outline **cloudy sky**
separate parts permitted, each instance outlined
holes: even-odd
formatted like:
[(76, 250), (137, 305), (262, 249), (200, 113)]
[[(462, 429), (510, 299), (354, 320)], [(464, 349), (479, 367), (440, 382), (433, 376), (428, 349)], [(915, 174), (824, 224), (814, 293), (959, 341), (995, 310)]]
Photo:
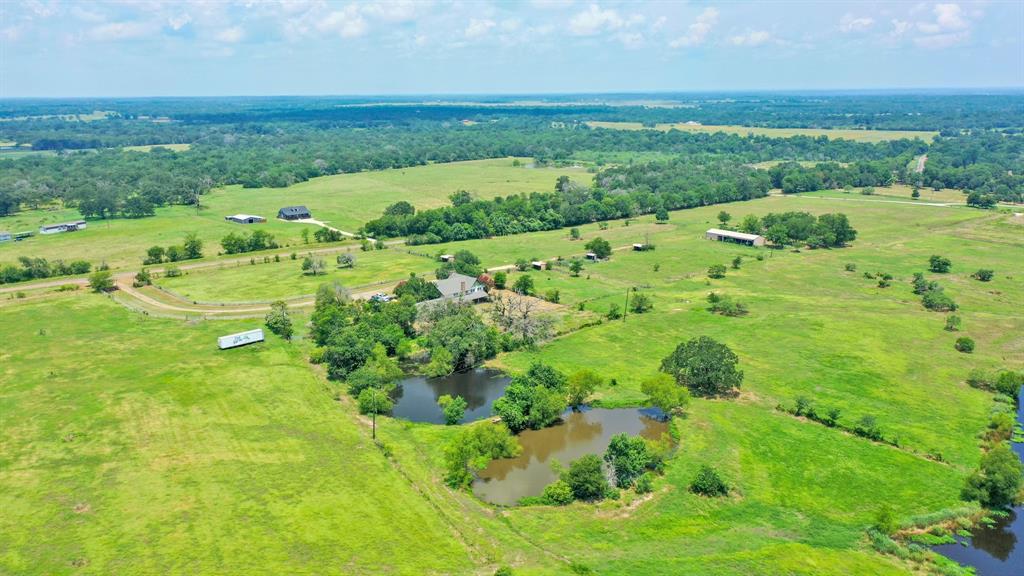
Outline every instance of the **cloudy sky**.
[(1024, 87), (1024, 2), (852, 2), (605, 2), (544, 0), (515, 2), (261, 0), (75, 2), (43, 0), (4, 0), (0, 5), (0, 97), (306, 94), (418, 94), (952, 87)]

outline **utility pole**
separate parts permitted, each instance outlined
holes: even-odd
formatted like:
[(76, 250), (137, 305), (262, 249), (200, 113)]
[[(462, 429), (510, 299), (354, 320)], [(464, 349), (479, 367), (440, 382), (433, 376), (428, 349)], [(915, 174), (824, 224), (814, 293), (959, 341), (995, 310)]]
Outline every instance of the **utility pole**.
[(627, 288), (626, 293), (625, 305), (624, 307), (622, 320), (625, 322), (627, 314), (628, 314), (628, 307), (629, 295), (631, 288)]

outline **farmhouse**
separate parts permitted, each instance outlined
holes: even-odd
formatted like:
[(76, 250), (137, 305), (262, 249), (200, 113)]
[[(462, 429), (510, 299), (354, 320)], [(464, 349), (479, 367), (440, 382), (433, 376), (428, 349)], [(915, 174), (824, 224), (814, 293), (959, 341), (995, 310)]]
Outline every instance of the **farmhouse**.
[(294, 220), (307, 219), (311, 218), (311, 214), (305, 206), (292, 206), (281, 208), (278, 213), (278, 218), (286, 220)]
[(763, 236), (714, 228), (706, 231), (706, 239), (711, 240), (739, 243), (751, 246), (765, 246), (766, 240)]
[(263, 223), (267, 222), (265, 218), (260, 216), (244, 214), (234, 214), (236, 215), (225, 216), (225, 220), (232, 222), (243, 224)]
[(448, 278), (434, 281), (435, 285), (440, 293), (441, 297), (419, 303), (420, 306), (438, 304), (451, 301), (476, 303), (487, 299), (488, 295), (483, 284), (476, 278), (458, 273), (452, 273)]
[(41, 226), (39, 230), (40, 234), (53, 234), (73, 231), (82, 230), (87, 227), (86, 221), (82, 220), (77, 221), (47, 225)]

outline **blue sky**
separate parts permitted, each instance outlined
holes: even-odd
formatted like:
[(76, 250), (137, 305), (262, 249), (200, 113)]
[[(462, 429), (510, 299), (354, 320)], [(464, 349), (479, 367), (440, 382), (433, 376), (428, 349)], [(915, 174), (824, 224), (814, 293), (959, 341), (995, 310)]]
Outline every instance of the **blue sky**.
[(343, 2), (308, 0), (62, 2), (44, 0), (8, 1), (0, 5), (0, 97), (317, 94), (411, 94), (683, 91), (1024, 86), (1024, 2), (585, 2), (563, 1), (503, 2), (387, 1)]

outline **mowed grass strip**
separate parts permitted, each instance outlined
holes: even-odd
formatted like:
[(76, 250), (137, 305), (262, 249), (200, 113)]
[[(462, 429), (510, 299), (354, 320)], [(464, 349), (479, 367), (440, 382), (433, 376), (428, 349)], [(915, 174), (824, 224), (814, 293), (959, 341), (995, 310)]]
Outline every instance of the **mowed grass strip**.
[(653, 128), (645, 128), (641, 122), (624, 122), (588, 121), (587, 125), (593, 128), (600, 128), (622, 130), (634, 130), (653, 129), (661, 131), (675, 130), (700, 133), (714, 133), (721, 132), (745, 136), (749, 134), (777, 138), (786, 138), (796, 136), (820, 137), (825, 136), (831, 139), (842, 139), (868, 143), (892, 140), (919, 138), (929, 142), (939, 133), (932, 131), (837, 129), (785, 128), (750, 127), (735, 125), (710, 125), (682, 123), (659, 123)]
[(0, 310), (6, 345), (0, 353), (0, 418), (5, 423), (0, 432), (0, 534), (0, 572), (15, 574), (124, 573), (141, 574), (253, 573), (440, 574), (472, 572), (471, 556), (450, 527), (389, 463), (356, 424), (351, 409), (338, 405), (306, 365), (302, 343), (287, 344), (271, 335), (266, 343), (229, 351), (217, 351), (216, 336), (258, 326), (260, 321), (232, 321), (189, 324), (134, 315), (98, 295), (83, 294), (37, 303), (28, 302)]

